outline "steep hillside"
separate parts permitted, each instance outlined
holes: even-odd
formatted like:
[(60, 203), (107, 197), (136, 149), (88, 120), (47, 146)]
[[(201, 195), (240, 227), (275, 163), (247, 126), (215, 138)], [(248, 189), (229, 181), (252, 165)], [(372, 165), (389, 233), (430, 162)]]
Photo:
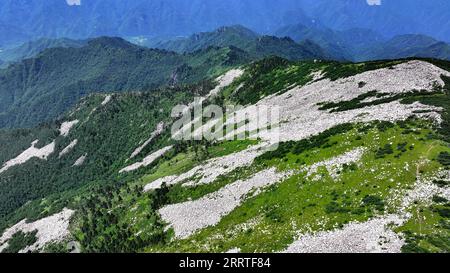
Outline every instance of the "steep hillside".
[[(163, 89), (146, 93), (90, 95), (58, 121), (33, 129), (0, 132), (0, 145), (8, 147), (0, 159), (0, 223), (3, 234), (0, 238), (0, 251), (8, 252), (25, 251), (142, 252), (384, 252), (448, 252), (449, 239), (450, 127), (450, 64), (444, 61), (426, 60), (403, 60), (349, 64), (319, 61), (292, 62), (279, 58), (270, 58), (230, 70), (215, 81), (178, 88)], [(215, 141), (183, 141), (170, 138), (191, 129), (192, 122), (171, 129), (177, 118), (170, 118), (171, 108), (180, 103), (190, 105), (182, 111), (192, 110), (195, 95), (205, 107), (211, 102), (220, 105), (241, 104), (234, 114), (246, 113), (245, 121), (234, 126), (232, 116), (202, 118), (203, 124), (194, 128), (193, 136), (229, 124), (233, 124), (226, 136)], [(279, 122), (260, 123), (253, 128), (254, 121), (259, 118), (256, 106), (278, 107)], [(231, 137), (242, 133), (246, 139)]]
[(154, 40), (149, 40), (145, 46), (174, 51), (181, 53), (197, 51), (211, 46), (226, 47), (230, 46), (239, 48), (247, 52), (255, 59), (271, 56), (277, 56), (292, 60), (321, 59), (330, 59), (332, 57), (317, 45), (309, 41), (304, 41), (299, 44), (288, 38), (279, 38), (271, 36), (262, 36), (240, 25), (234, 26), (222, 27), (212, 32), (205, 32), (194, 34), (187, 38), (180, 38), (173, 40), (166, 41)]
[(90, 40), (87, 45), (79, 48), (59, 48), (47, 49), (39, 56), (16, 63), (0, 71), (0, 128), (23, 127), (33, 126), (41, 122), (56, 118), (73, 105), (81, 98), (93, 92), (115, 92), (148, 90), (162, 86), (195, 82), (219, 72), (228, 67), (249, 61), (247, 54), (235, 48), (210, 48), (189, 54), (178, 54), (161, 50), (148, 49), (136, 46), (119, 38), (108, 38), (104, 37)]

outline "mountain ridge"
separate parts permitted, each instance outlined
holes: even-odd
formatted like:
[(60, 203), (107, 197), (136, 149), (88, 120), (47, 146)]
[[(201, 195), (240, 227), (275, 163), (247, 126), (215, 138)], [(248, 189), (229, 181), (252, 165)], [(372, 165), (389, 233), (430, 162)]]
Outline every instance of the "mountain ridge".
[(260, 35), (241, 25), (235, 25), (233, 26), (223, 26), (211, 32), (203, 32), (194, 34), (186, 38), (180, 38), (173, 40), (163, 41), (157, 40), (153, 41), (149, 41), (145, 44), (147, 47), (164, 49), (181, 53), (191, 52), (211, 46), (231, 46), (236, 47), (248, 52), (256, 58), (262, 58), (274, 55), (293, 60), (312, 59), (324, 59), (332, 57), (317, 45), (312, 42), (308, 42), (297, 44), (292, 39), (285, 37), (278, 38), (273, 36), (265, 35)]
[(235, 53), (233, 48), (212, 48), (188, 55), (181, 55), (174, 52), (143, 48), (127, 42), (120, 38), (110, 38), (105, 37), (91, 40), (86, 46), (78, 48), (54, 48), (44, 50), (39, 56), (16, 63), (11, 64), (7, 69), (0, 70), (0, 94), (2, 98), (0, 106), (1, 127), (20, 127), (33, 125), (56, 117), (82, 97), (93, 92), (100, 92), (149, 90), (164, 85), (180, 84), (198, 81), (212, 73), (216, 73), (225, 67), (247, 61), (245, 54)]

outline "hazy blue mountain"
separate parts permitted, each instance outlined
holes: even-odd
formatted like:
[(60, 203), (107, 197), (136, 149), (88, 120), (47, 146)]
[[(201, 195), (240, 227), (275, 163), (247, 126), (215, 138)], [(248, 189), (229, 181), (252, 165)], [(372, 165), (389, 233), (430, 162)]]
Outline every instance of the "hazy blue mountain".
[[(64, 47), (80, 47), (86, 44), (86, 40), (75, 40), (63, 38), (57, 39), (52, 39), (43, 38), (33, 41), (27, 42), (19, 46), (14, 47), (2, 50), (0, 53), (0, 60), (4, 63), (3, 66), (9, 63), (17, 61), (28, 58), (34, 57), (44, 50), (49, 48)], [(2, 65), (0, 62), (0, 68)]]
[(328, 59), (333, 57), (324, 51), (319, 45), (307, 40), (303, 40), (301, 44), (294, 42), (291, 38), (260, 35), (240, 25), (225, 27), (221, 27), (214, 31), (210, 32), (203, 32), (192, 35), (186, 38), (179, 38), (172, 40), (151, 40), (146, 43), (146, 46), (173, 51), (180, 53), (192, 52), (212, 46), (223, 47), (228, 47), (230, 46), (239, 48), (247, 52), (256, 59), (274, 55), (292, 60), (319, 59)]
[(323, 24), (336, 30), (347, 30), (353, 28), (362, 28), (371, 29), (387, 37), (410, 33), (427, 35), (443, 41), (450, 42), (450, 1), (444, 0), (432, 0), (428, 1), (420, 0), (377, 0), (382, 5), (368, 5), (367, 0), (299, 0), (302, 4), (303, 9), (307, 15), (315, 20), (319, 20)]
[(348, 60), (357, 61), (363, 61), (381, 59), (394, 59), (410, 57), (422, 57), (444, 59), (449, 59), (449, 44), (437, 40), (429, 36), (417, 34), (408, 34), (395, 36), (391, 39), (387, 39), (376, 32), (368, 29), (351, 29), (343, 31), (337, 31), (329, 28), (318, 26), (307, 26), (300, 24), (281, 27), (275, 34), (279, 37), (288, 36), (298, 42), (306, 40), (310, 40), (322, 47), (327, 52), (328, 52), (336, 59), (340, 57)]
[(439, 42), (437, 43), (432, 45), (426, 48), (425, 48), (417, 54), (417, 56), (422, 57), (429, 57), (431, 56), (435, 58), (450, 60), (450, 45), (447, 43), (443, 42)]
[(115, 0), (81, 0), (80, 6), (69, 6), (65, 0), (2, 0), (0, 11), (0, 45), (44, 37), (55, 38), (66, 37), (74, 39), (81, 39), (103, 35), (127, 37), (134, 36), (184, 36), (203, 31), (210, 31), (224, 25), (241, 24), (260, 33), (268, 34), (283, 26), (301, 23), (307, 26), (311, 24), (320, 24), (336, 30), (363, 29), (371, 29), (387, 37), (408, 33), (428, 35), (444, 41), (450, 41), (450, 2), (446, 0), (425, 1), (421, 0), (381, 0), (381, 5), (368, 5), (367, 0), (229, 0), (135, 0), (131, 1)]
[(317, 25), (313, 26), (306, 26), (302, 24), (296, 24), (283, 27), (274, 32), (277, 37), (290, 37), (298, 42), (310, 40), (321, 46), (323, 48), (336, 59), (359, 60), (364, 58), (368, 49), (376, 45), (385, 40), (386, 39), (379, 34), (369, 29), (352, 29), (344, 31), (336, 31), (329, 28)]
[(388, 41), (372, 49), (367, 58), (368, 59), (394, 59), (412, 57), (419, 57), (434, 58), (450, 60), (450, 45), (444, 42), (437, 41), (436, 39), (423, 35), (417, 35), (412, 34), (408, 35), (402, 35), (396, 36)]
[(5, 39), (6, 35), (1, 35), (0, 44), (13, 40), (22, 40), (29, 36), (34, 39), (42, 37), (66, 37), (79, 39), (103, 35), (124, 37), (129, 36), (147, 35), (152, 36), (166, 36), (189, 35), (196, 32), (211, 30), (224, 25), (243, 24), (259, 32), (268, 32), (281, 26), (301, 21), (303, 17), (300, 4), (292, 0), (253, 0), (249, 1), (233, 0), (193, 0), (189, 1), (181, 0), (135, 0), (131, 1), (113, 0), (82, 0), (80, 6), (70, 6), (66, 4), (66, 0), (3, 0), (0, 15), (1, 20), (18, 29), (18, 34), (10, 33), (14, 38)]

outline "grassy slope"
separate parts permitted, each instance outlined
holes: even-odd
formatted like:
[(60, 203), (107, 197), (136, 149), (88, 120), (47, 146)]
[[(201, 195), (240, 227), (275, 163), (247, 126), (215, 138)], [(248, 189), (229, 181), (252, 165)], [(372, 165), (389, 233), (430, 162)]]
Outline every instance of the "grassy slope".
[[(86, 168), (102, 177), (83, 176), (90, 173), (83, 170), (82, 177), (73, 176), (78, 182), (91, 182), (91, 186), (78, 188), (34, 201), (14, 212), (13, 218), (5, 218), (4, 224), (11, 224), (25, 216), (35, 218), (50, 214), (68, 203), (79, 211), (72, 226), (73, 232), (81, 242), (85, 251), (223, 251), (239, 246), (243, 251), (267, 251), (280, 250), (293, 241), (295, 232), (309, 224), (313, 230), (330, 229), (354, 220), (366, 220), (384, 211), (395, 209), (386, 205), (390, 189), (397, 187), (407, 189), (415, 180), (415, 170), (407, 171), (401, 168), (407, 162), (413, 167), (421, 157), (429, 158), (432, 162), (421, 167), (424, 173), (431, 173), (441, 166), (436, 160), (440, 152), (449, 150), (442, 128), (438, 134), (429, 123), (412, 120), (392, 126), (382, 123), (368, 128), (358, 124), (355, 129), (325, 136), (319, 147), (312, 145), (304, 147), (304, 142), (283, 144), (282, 152), (261, 157), (253, 166), (236, 170), (226, 177), (219, 177), (214, 183), (187, 189), (178, 185), (142, 195), (142, 186), (161, 177), (182, 173), (210, 158), (220, 156), (244, 149), (253, 142), (225, 142), (207, 148), (208, 152), (199, 155), (195, 153), (193, 147), (198, 144), (204, 150), (204, 143), (188, 144), (152, 165), (129, 175), (117, 177), (116, 172), (138, 143), (149, 135), (154, 126), (146, 126), (145, 133), (135, 129), (140, 125), (150, 120), (154, 124), (168, 113), (155, 116), (154, 102), (166, 101), (159, 107), (166, 110), (177, 101), (190, 101), (189, 95), (181, 95), (175, 92), (173, 96), (162, 93), (155, 97), (150, 95), (139, 96), (127, 95), (115, 99), (86, 123), (79, 124), (73, 135), (59, 143), (57, 147), (65, 147), (73, 137), (83, 139), (83, 148), (73, 154), (67, 164), (89, 150), (96, 150), (96, 160), (89, 161)], [(223, 219), (217, 226), (208, 228), (185, 241), (171, 241), (172, 232), (164, 233), (164, 227), (155, 211), (163, 205), (199, 198), (239, 179), (251, 176), (257, 171), (273, 165), (280, 169), (293, 168), (318, 162), (361, 146), (371, 144), (370, 149), (358, 166), (350, 166), (342, 174), (339, 183), (331, 179), (325, 170), (320, 170), (322, 181), (314, 182), (300, 174), (250, 199)], [(323, 69), (326, 77), (334, 79), (396, 64), (402, 61), (355, 64), (343, 64), (319, 62), (291, 63), (275, 58), (270, 58), (252, 65), (243, 77), (224, 90), (222, 101), (240, 102), (244, 104), (252, 103), (260, 97), (285, 91), (288, 86), (305, 84), (310, 79), (309, 72)], [(427, 242), (434, 239), (436, 233), (448, 234), (448, 229), (435, 227), (431, 222), (428, 234), (432, 237), (413, 241), (424, 240), (424, 250), (436, 250)], [(94, 96), (96, 102), (83, 108), (76, 117), (83, 120), (102, 99)], [(412, 236), (422, 236), (414, 219), (400, 231), (411, 231)], [(380, 149), (392, 142), (393, 153), (381, 158)], [(136, 161), (165, 143), (164, 136), (161, 143), (153, 143), (151, 149), (143, 151)], [(432, 212), (436, 221), (449, 221), (436, 212)], [(370, 197), (362, 210), (358, 208), (366, 195)], [(328, 206), (337, 203), (342, 210), (332, 211)], [(127, 245), (110, 245), (105, 242), (132, 242)], [(320, 225), (316, 219), (327, 219), (326, 225)], [(244, 223), (252, 223), (253, 228), (242, 228)], [(439, 103), (447, 108), (444, 99), (429, 104)], [(398, 178), (399, 184), (389, 181), (391, 177)], [(29, 171), (32, 163), (22, 166)], [(65, 177), (71, 177), (70, 173), (60, 172)], [(237, 94), (233, 91), (243, 83)], [(291, 147), (302, 146), (296, 152)], [(112, 210), (110, 217), (104, 212)], [(444, 62), (440, 66), (449, 65)], [(432, 209), (424, 208), (425, 212)], [(255, 90), (261, 93), (253, 94)]]
[[(289, 153), (281, 158), (261, 161), (264, 166), (275, 166), (281, 170), (307, 165), (325, 160), (369, 143), (370, 146), (364, 145), (369, 149), (357, 166), (350, 166), (342, 172), (339, 181), (334, 181), (325, 169), (319, 169), (320, 180), (315, 181), (303, 173), (294, 176), (276, 186), (272, 186), (263, 193), (248, 200), (241, 206), (223, 218), (217, 226), (207, 228), (186, 240), (176, 241), (164, 247), (148, 248), (147, 251), (193, 251), (198, 252), (217, 251), (221, 252), (237, 247), (246, 252), (268, 252), (281, 250), (295, 239), (297, 232), (305, 232), (334, 229), (352, 221), (364, 221), (384, 212), (395, 212), (396, 205), (387, 205), (391, 190), (398, 189), (405, 190), (414, 184), (416, 177), (416, 166), (423, 157), (431, 160), (429, 164), (420, 167), (424, 173), (434, 173), (441, 165), (435, 160), (440, 152), (450, 150), (443, 141), (426, 138), (432, 129), (426, 123), (411, 121), (407, 127), (416, 129), (418, 133), (412, 133), (397, 125), (383, 132), (374, 127), (365, 132), (360, 132), (362, 125), (346, 133), (332, 136), (328, 141), (330, 145), (308, 149), (298, 154)], [(391, 142), (395, 153), (387, 155), (382, 159), (375, 159), (378, 149)], [(379, 198), (383, 204), (364, 204), (363, 200), (367, 195)], [(408, 143), (405, 153), (395, 148), (400, 143)], [(408, 171), (404, 167), (406, 162), (412, 167)], [(249, 169), (258, 169), (258, 166), (253, 166)], [(330, 204), (334, 205), (332, 210)]]

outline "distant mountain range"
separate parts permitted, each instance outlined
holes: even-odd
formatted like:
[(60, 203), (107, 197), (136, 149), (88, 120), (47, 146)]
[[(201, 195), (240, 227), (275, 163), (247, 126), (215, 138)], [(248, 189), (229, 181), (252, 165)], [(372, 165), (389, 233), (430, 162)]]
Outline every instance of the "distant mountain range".
[(221, 27), (214, 31), (210, 32), (203, 32), (192, 35), (186, 38), (179, 38), (172, 40), (153, 40), (151, 39), (143, 43), (146, 47), (163, 49), (173, 51), (180, 53), (185, 53), (194, 52), (211, 46), (224, 47), (237, 47), (247, 52), (255, 59), (261, 58), (274, 55), (291, 60), (318, 59), (330, 59), (334, 57), (327, 53), (318, 45), (313, 42), (307, 40), (303, 40), (299, 43), (294, 42), (290, 37), (277, 37), (265, 35), (260, 35), (247, 28), (240, 25), (233, 25), (235, 26)]
[(68, 5), (66, 0), (2, 0), (0, 11), (0, 47), (41, 38), (61, 38), (82, 39), (105, 36), (133, 37), (142, 35), (155, 37), (162, 36), (168, 37), (185, 36), (199, 32), (210, 31), (221, 26), (240, 24), (263, 34), (270, 34), (281, 27), (300, 23), (304, 25), (317, 24), (329, 27), (335, 30), (344, 31), (357, 28), (370, 29), (388, 38), (398, 35), (410, 33), (427, 35), (446, 42), (450, 42), (450, 2), (446, 0), (425, 1), (421, 0), (382, 0), (380, 5), (369, 5), (367, 0), (229, 0), (190, 0), (135, 0), (131, 1), (115, 0), (81, 0), (81, 5)]
[(309, 40), (319, 45), (330, 54), (336, 58), (342, 58), (354, 61), (362, 61), (382, 59), (395, 59), (409, 57), (423, 57), (436, 58), (450, 60), (450, 45), (446, 43), (425, 35), (413, 34), (398, 35), (390, 39), (386, 38), (374, 31), (367, 29), (352, 29), (344, 31), (337, 31), (321, 26), (306, 26), (302, 24), (298, 24), (281, 28), (274, 33), (281, 38), (287, 36), (298, 42)]
[[(336, 31), (319, 24), (296, 24), (283, 27), (273, 32), (275, 36), (261, 35), (241, 25), (224, 26), (210, 32), (201, 32), (186, 37), (168, 38), (154, 38), (143, 36), (128, 39), (133, 43), (150, 48), (156, 48), (181, 53), (191, 53), (211, 47), (234, 47), (246, 52), (248, 58), (255, 60), (274, 55), (291, 60), (320, 59), (331, 59), (343, 61), (362, 61), (382, 59), (393, 59), (413, 57), (433, 58), (450, 60), (450, 45), (444, 42), (425, 35), (413, 34), (399, 35), (389, 39), (372, 30), (359, 28), (342, 31)], [(88, 40), (75, 40), (66, 38), (54, 39), (44, 38), (0, 50), (0, 68), (5, 67), (10, 63), (37, 56), (44, 49), (60, 47), (80, 47), (86, 45)]]
[[(356, 28), (370, 29), (379, 33), (388, 38), (404, 34), (421, 34), (433, 37), (446, 42), (450, 42), (450, 1), (444, 0), (433, 0), (429, 1), (421, 0), (374, 0), (370, 1), (364, 0), (299, 0), (306, 15), (316, 21), (335, 30), (343, 31)], [(376, 4), (369, 5), (369, 1)]]
[(411, 57), (427, 57), (450, 60), (450, 45), (444, 42), (438, 41), (430, 37), (423, 35), (416, 35), (412, 34), (410, 35), (399, 35), (373, 48), (371, 54), (368, 59), (393, 59)]
[(203, 32), (183, 38), (169, 39), (140, 39), (139, 44), (152, 48), (156, 48), (174, 51), (181, 53), (192, 52), (212, 46), (233, 46), (252, 53), (254, 58), (264, 57), (274, 55), (293, 60), (310, 58), (355, 61), (362, 61), (382, 59), (394, 59), (412, 57), (420, 57), (444, 59), (450, 60), (450, 45), (427, 36), (413, 34), (396, 36), (391, 39), (387, 39), (376, 32), (368, 29), (352, 29), (345, 31), (336, 31), (320, 25), (309, 25), (297, 24), (281, 28), (275, 32), (276, 37), (258, 34), (249, 29), (239, 25), (227, 27), (222, 27), (212, 32)]

